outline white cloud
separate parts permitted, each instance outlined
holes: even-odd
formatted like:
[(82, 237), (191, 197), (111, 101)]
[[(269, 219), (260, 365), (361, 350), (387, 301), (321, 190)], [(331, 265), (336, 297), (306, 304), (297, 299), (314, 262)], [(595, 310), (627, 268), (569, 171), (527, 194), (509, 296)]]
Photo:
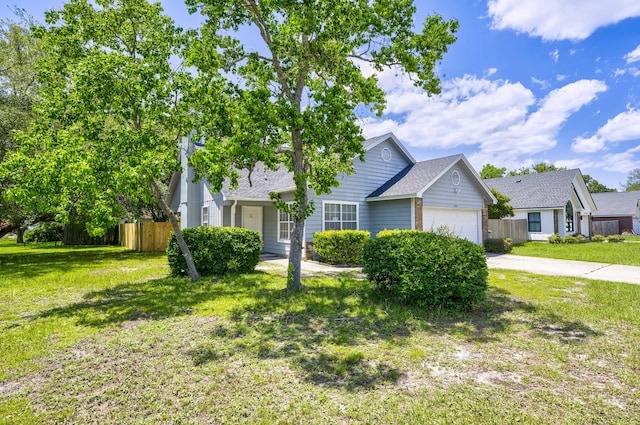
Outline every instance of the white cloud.
[(486, 75), (488, 76), (492, 76), (498, 72), (497, 68), (490, 68), (486, 71)]
[(559, 59), (559, 49), (556, 48), (555, 50), (549, 53), (549, 56), (557, 63)]
[(361, 123), (366, 136), (369, 137), (392, 131), (404, 142), (415, 148), (453, 148), (459, 146), (477, 146), (479, 151), (469, 157), (475, 165), (484, 159), (496, 165), (507, 163), (511, 170), (517, 161), (523, 161), (523, 167), (533, 164), (529, 160), (557, 145), (557, 134), (569, 117), (608, 88), (603, 82), (596, 80), (580, 80), (550, 92), (543, 99), (537, 99), (531, 90), (520, 83), (503, 80), (491, 80), (470, 75), (442, 82), (442, 94), (430, 98), (421, 90), (414, 87), (408, 79), (398, 77), (392, 70), (379, 74), (381, 87), (386, 91), (388, 101), (384, 119), (368, 118)]
[(640, 139), (640, 110), (630, 109), (611, 119), (592, 136), (587, 138), (579, 137), (575, 139), (571, 149), (576, 152), (590, 153), (599, 151), (605, 148), (608, 143), (616, 143)]
[(488, 0), (488, 15), (492, 19), (491, 28), (500, 30), (510, 29), (549, 41), (556, 40), (582, 40), (588, 37), (598, 28), (613, 24), (628, 18), (640, 16), (640, 2), (636, 0), (556, 0), (552, 1), (530, 0)]
[(568, 76), (563, 74), (559, 74), (556, 76), (556, 80), (560, 82), (564, 81)]
[(533, 83), (539, 85), (541, 90), (544, 90), (548, 88), (549, 86), (548, 82), (544, 80), (540, 80), (534, 77), (531, 77), (532, 84)]
[(640, 61), (640, 45), (638, 45), (635, 50), (632, 51), (625, 55), (624, 58), (628, 64), (635, 62)]

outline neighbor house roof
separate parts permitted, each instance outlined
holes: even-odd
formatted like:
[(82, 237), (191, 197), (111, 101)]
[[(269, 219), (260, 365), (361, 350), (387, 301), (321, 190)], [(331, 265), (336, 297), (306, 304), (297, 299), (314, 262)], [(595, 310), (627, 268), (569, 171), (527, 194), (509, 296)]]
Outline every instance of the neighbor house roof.
[(627, 192), (615, 192), (593, 193), (592, 196), (597, 208), (597, 212), (594, 212), (593, 216), (631, 216), (635, 215), (640, 201), (640, 191), (631, 191)]
[(510, 198), (509, 204), (515, 209), (557, 209), (565, 207), (575, 189), (573, 183), (578, 175), (582, 178), (579, 169), (568, 170), (513, 176), (509, 176), (501, 178), (484, 180), (485, 184)]

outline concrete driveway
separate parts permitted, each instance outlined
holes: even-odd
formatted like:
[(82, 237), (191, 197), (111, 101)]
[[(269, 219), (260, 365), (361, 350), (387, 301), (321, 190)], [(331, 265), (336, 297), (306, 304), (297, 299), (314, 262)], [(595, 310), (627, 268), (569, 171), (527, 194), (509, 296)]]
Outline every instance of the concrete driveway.
[[(506, 254), (487, 254), (487, 264), (490, 269), (505, 269), (518, 270), (535, 274), (581, 277), (590, 279), (620, 282), (635, 284), (640, 284), (640, 267), (588, 262), (520, 256)], [(345, 272), (354, 272), (359, 275), (362, 268), (333, 266), (313, 261), (302, 261), (302, 276), (311, 276), (319, 274), (332, 275), (338, 275)], [(257, 268), (265, 270), (276, 268), (286, 270), (288, 263), (286, 258), (265, 255), (262, 259), (262, 265)]]
[(496, 269), (506, 269), (519, 270), (531, 273), (549, 275), (581, 277), (591, 279), (640, 284), (640, 267), (635, 266), (615, 265), (610, 264), (565, 260), (520, 256), (505, 254), (487, 254), (487, 264), (489, 268)]

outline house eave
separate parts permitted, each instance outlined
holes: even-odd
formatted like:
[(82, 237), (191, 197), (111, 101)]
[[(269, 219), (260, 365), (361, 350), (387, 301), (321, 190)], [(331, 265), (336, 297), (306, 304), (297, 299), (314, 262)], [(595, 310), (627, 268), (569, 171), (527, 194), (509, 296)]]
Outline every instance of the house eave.
[(418, 194), (414, 193), (410, 194), (396, 195), (391, 196), (387, 196), (369, 197), (365, 198), (365, 201), (368, 202), (387, 201), (392, 200), (409, 199), (418, 197)]

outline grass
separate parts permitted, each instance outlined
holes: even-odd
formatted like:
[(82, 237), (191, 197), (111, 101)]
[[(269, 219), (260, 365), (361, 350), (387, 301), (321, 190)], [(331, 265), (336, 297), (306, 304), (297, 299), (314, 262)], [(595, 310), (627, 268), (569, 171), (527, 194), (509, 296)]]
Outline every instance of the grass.
[(383, 423), (486, 424), (634, 424), (640, 412), (640, 286), (532, 275), (509, 271), (491, 271), (489, 299), (469, 313), (451, 314), (410, 308), (376, 295), (367, 282), (350, 275), (304, 278), (308, 289), (301, 293), (285, 293), (285, 272), (274, 269), (219, 279), (202, 279), (193, 285), (186, 279), (168, 278), (165, 256), (129, 253), (117, 248), (18, 247), (0, 241), (0, 424), (56, 423), (287, 424)]
[(640, 244), (636, 241), (628, 241), (621, 243), (598, 243), (568, 244), (550, 244), (546, 242), (527, 242), (521, 245), (515, 245), (511, 254), (526, 256), (551, 258), (583, 261), (625, 265), (640, 266)]

